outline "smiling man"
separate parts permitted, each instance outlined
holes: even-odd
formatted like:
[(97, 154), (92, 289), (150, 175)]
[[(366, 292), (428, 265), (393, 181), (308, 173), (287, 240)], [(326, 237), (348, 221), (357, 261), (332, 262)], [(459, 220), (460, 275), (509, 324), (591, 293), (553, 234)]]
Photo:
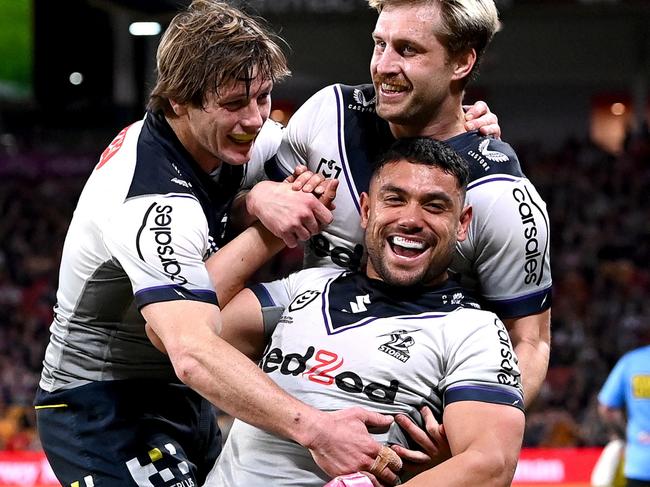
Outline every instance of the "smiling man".
[[(453, 457), (436, 466), (426, 464), (404, 476), (405, 485), (486, 486), (509, 487), (515, 468), (524, 430), (523, 398), (516, 359), (504, 325), (495, 314), (481, 310), (448, 275), (447, 269), (454, 254), (456, 242), (466, 239), (473, 209), (464, 204), (468, 170), (464, 161), (445, 145), (428, 138), (408, 138), (397, 141), (380, 159), (370, 181), (369, 191), (361, 195), (361, 223), (369, 256), (363, 272), (351, 272), (329, 267), (306, 269), (279, 281), (258, 285), (240, 292), (224, 307), (222, 337), (252, 356), (261, 357), (261, 367), (279, 386), (311, 405), (330, 412), (355, 405), (385, 414), (405, 414), (418, 419), (422, 409), (424, 428), (436, 428), (434, 417), (443, 421)], [(237, 420), (215, 467), (205, 485), (212, 487), (266, 486), (321, 486), (331, 478), (317, 466), (305, 447)], [(376, 437), (383, 443), (408, 446), (398, 427)], [(214, 260), (238, 261), (240, 251), (235, 240), (216, 255)], [(368, 477), (385, 475), (387, 461), (376, 461), (368, 471)], [(263, 244), (252, 252), (262, 253)]]
[[(545, 204), (532, 183), (525, 177), (515, 151), (507, 143), (481, 134), (466, 125), (462, 103), (467, 85), (477, 73), (479, 64), (499, 24), (497, 10), (493, 0), (367, 0), (379, 13), (372, 35), (374, 47), (370, 64), (371, 84), (352, 86), (337, 84), (322, 89), (303, 104), (290, 120), (276, 158), (268, 164), (268, 173), (277, 180), (290, 176), (298, 165), (305, 165), (311, 172), (341, 179), (333, 222), (311, 238), (306, 248), (305, 266), (334, 265), (350, 269), (358, 268), (364, 252), (363, 234), (360, 228), (360, 194), (368, 189), (372, 162), (378, 153), (399, 137), (424, 136), (446, 141), (467, 163), (471, 171), (466, 200), (475, 210), (467, 239), (458, 243), (451, 269), (480, 300), (484, 307), (497, 313), (506, 324), (520, 360), (526, 403), (531, 403), (538, 394), (547, 370), (550, 348), (550, 312), (552, 293), (549, 222)], [(259, 193), (251, 192), (249, 206), (269, 229), (274, 215), (269, 207), (255, 201)]]
[[(206, 261), (222, 243), (224, 218), (244, 176), (243, 165), (254, 155), (256, 139), (270, 113), (272, 84), (288, 74), (286, 59), (274, 38), (257, 21), (223, 2), (197, 0), (173, 19), (158, 49), (158, 77), (145, 118), (123, 130), (103, 153), (81, 195), (63, 247), (57, 303), (36, 401), (39, 436), (51, 466), (63, 486), (196, 486), (202, 483), (222, 447), (213, 403), (230, 414), (306, 446), (323, 469), (335, 475), (370, 466), (382, 447), (369, 436), (366, 426), (387, 426), (393, 419), (359, 409), (326, 414), (287, 395), (249, 360), (219, 337), (220, 316), (217, 299)], [(310, 194), (299, 194), (326, 222), (331, 220), (330, 210)], [(217, 274), (230, 273), (232, 261), (212, 270)]]

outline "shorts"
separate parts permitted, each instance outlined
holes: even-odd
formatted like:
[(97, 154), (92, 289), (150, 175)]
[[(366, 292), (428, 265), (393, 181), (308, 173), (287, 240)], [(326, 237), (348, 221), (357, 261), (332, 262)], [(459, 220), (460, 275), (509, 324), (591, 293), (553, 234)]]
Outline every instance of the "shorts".
[(57, 478), (64, 486), (85, 487), (119, 486), (158, 487), (194, 487), (202, 484), (221, 450), (221, 436), (216, 420), (216, 410), (211, 404), (186, 386), (147, 380), (95, 382), (74, 388), (49, 393), (39, 388), (35, 401), (38, 431), (43, 448)]

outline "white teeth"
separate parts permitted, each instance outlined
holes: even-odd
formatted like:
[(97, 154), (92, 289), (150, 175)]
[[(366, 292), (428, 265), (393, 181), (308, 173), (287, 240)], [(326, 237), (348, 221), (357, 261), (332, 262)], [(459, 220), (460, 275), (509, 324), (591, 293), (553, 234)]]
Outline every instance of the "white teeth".
[(392, 239), (392, 243), (399, 246), (404, 248), (421, 250), (425, 248), (424, 242), (416, 241), (408, 239), (398, 236), (394, 236)]
[(395, 85), (387, 83), (382, 83), (381, 85), (382, 91), (389, 92), (399, 92), (406, 91), (407, 87), (399, 85)]

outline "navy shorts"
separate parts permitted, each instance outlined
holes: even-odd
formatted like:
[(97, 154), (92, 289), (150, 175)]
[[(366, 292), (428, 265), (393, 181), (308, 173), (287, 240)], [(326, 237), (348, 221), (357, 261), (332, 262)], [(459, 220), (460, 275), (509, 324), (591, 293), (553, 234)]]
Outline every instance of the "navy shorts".
[(202, 484), (221, 450), (221, 437), (216, 420), (216, 410), (211, 404), (186, 386), (152, 381), (129, 380), (96, 382), (75, 388), (51, 393), (39, 389), (35, 401), (38, 431), (46, 455), (58, 479), (64, 486), (93, 487), (109, 486), (168, 487), (194, 487)]

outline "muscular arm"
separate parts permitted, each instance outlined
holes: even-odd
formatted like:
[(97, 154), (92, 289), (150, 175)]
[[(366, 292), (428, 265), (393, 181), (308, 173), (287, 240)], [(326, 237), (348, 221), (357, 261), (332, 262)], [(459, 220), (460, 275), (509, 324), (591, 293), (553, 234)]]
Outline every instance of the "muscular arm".
[(460, 401), (448, 405), (444, 410), (443, 421), (453, 456), (448, 460), (431, 469), (420, 474), (402, 485), (410, 487), (441, 485), (448, 487), (503, 487), (510, 486), (515, 470), (523, 436), (525, 419), (522, 411), (510, 406), (471, 401)]
[(141, 309), (148, 324), (162, 342), (180, 380), (226, 412), (267, 430), (302, 443), (310, 441), (308, 431), (321, 414), (283, 392), (249, 360), (219, 337), (215, 331), (220, 325), (219, 309), (211, 304), (178, 300), (150, 304)]
[(550, 352), (550, 318), (551, 314), (550, 309), (537, 314), (511, 319), (503, 320), (509, 332), (518, 360), (521, 371), (525, 405), (528, 407), (538, 395), (547, 371)]
[(264, 333), (263, 315), (259, 301), (250, 289), (244, 289), (235, 296), (222, 310), (223, 325), (220, 336), (226, 341), (252, 360), (260, 360), (266, 343)]
[[(168, 354), (176, 374), (180, 380), (228, 414), (267, 431), (293, 440), (309, 449), (318, 465), (332, 477), (357, 470), (369, 469), (381, 446), (368, 434), (367, 427), (387, 427), (393, 421), (390, 417), (356, 408), (330, 413), (319, 411), (284, 392), (252, 362), (217, 334), (223, 320), (219, 308), (212, 304), (194, 301), (176, 300), (149, 304), (140, 309), (147, 323), (148, 334), (156, 346)], [(218, 291), (219, 299), (225, 303), (231, 301), (253, 271), (284, 244), (257, 223), (219, 251), (206, 264), (214, 283), (222, 289)], [(239, 312), (234, 305), (226, 315), (233, 326), (250, 316), (261, 317), (261, 313), (256, 315), (253, 308), (246, 307)], [(397, 476), (387, 469), (382, 480), (392, 486)], [(236, 298), (232, 304), (242, 303)]]

